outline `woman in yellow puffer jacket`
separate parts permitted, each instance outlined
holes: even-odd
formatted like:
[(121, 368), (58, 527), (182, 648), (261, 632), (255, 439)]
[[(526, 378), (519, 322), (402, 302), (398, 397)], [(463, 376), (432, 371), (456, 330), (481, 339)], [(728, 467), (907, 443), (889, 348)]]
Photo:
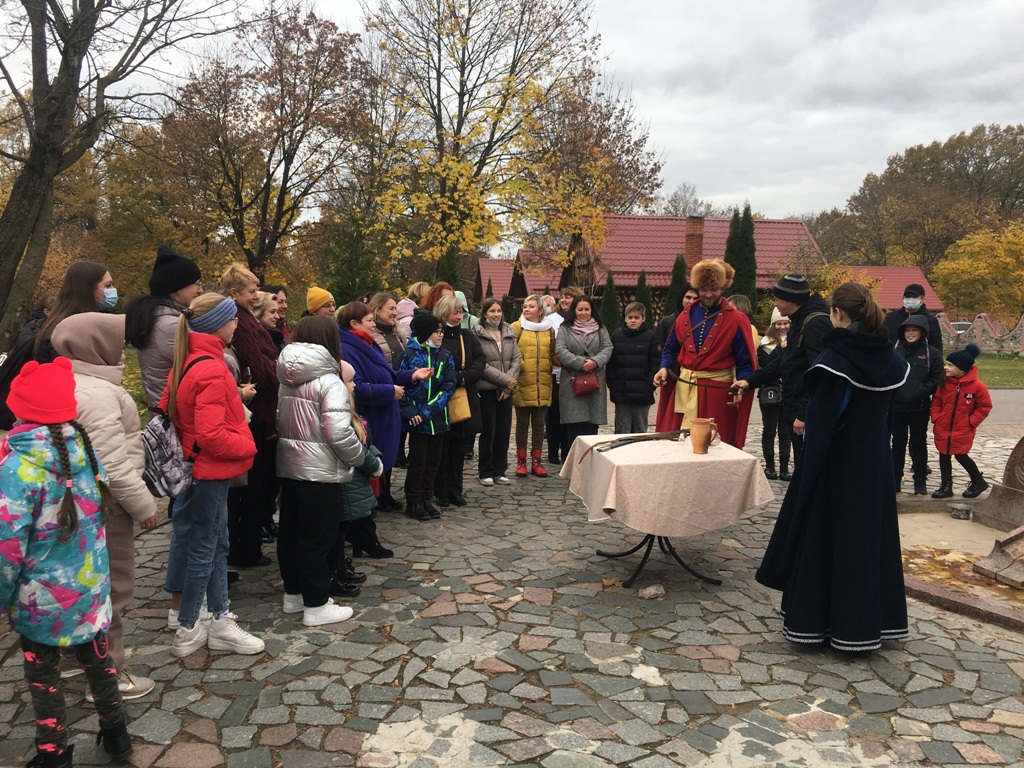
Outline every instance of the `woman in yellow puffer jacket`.
[(535, 476), (546, 477), (547, 473), (541, 463), (543, 442), (545, 414), (551, 403), (552, 389), (552, 367), (557, 364), (554, 352), (555, 346), (555, 331), (550, 317), (545, 317), (539, 296), (531, 295), (524, 300), (522, 317), (512, 324), (521, 353), (521, 368), (517, 386), (513, 394), (513, 403), (516, 413), (516, 478), (525, 478), (528, 474), (526, 462), (527, 450), (527, 439), (532, 425), (531, 471)]

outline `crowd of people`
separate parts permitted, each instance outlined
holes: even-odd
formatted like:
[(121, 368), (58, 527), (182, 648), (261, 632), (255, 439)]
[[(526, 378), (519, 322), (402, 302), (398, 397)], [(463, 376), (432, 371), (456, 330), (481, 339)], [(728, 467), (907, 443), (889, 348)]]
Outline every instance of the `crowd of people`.
[[(201, 650), (262, 654), (265, 642), (242, 628), (230, 608), (229, 587), (243, 569), (271, 566), (263, 547), (275, 542), (284, 611), (311, 627), (346, 621), (354, 612), (341, 602), (358, 594), (364, 578), (352, 558), (394, 556), (377, 535), (376, 515), (399, 510), (415, 521), (437, 521), (447, 508), (465, 506), (466, 461), (478, 443), (477, 480), (485, 487), (510, 485), (510, 446), (515, 423), (515, 479), (546, 478), (579, 435), (596, 434), (614, 403), (616, 433), (645, 432), (657, 397), (656, 430), (685, 431), (693, 418), (715, 417), (723, 442), (743, 448), (755, 389), (764, 424), (762, 447), (767, 478), (791, 482), (757, 579), (783, 592), (784, 634), (791, 642), (829, 642), (844, 650), (868, 650), (908, 632), (895, 504), (909, 444), (915, 493), (926, 493), (928, 423), (940, 455), (939, 499), (952, 496), (952, 456), (970, 474), (969, 499), (989, 487), (969, 454), (974, 434), (992, 405), (973, 363), (980, 351), (971, 344), (942, 360), (913, 285), (901, 317), (885, 317), (864, 286), (845, 283), (826, 301), (798, 274), (785, 275), (774, 285), (775, 308), (762, 339), (744, 297), (724, 297), (734, 271), (718, 259), (696, 264), (673, 312), (651, 330), (643, 303), (628, 303), (619, 328), (604, 327), (592, 298), (570, 286), (553, 296), (528, 295), (518, 318), (506, 318), (500, 301), (488, 297), (474, 317), (465, 296), (445, 282), (412, 284), (401, 299), (383, 291), (338, 305), (330, 290), (310, 285), (300, 320), (288, 324), (286, 286), (264, 286), (244, 264), (231, 264), (211, 286), (191, 259), (161, 246), (145, 294), (117, 314), (114, 278), (102, 264), (81, 261), (70, 268), (57, 297), (41, 302), (0, 372), (0, 427), (11, 430), (0, 446), (0, 612), (10, 611), (22, 645), (37, 718), (38, 766), (71, 765), (62, 707), (60, 646), (71, 646), (97, 704), (103, 748), (116, 760), (131, 753), (121, 701), (148, 694), (155, 683), (128, 670), (121, 613), (133, 599), (135, 523), (150, 529), (158, 523), (156, 502), (143, 480), (142, 422), (123, 381), (125, 341), (137, 350), (146, 405), (172, 422), (193, 479), (168, 506), (173, 525), (165, 581), (175, 657)], [(405, 469), (402, 499), (396, 498), (395, 468)]]

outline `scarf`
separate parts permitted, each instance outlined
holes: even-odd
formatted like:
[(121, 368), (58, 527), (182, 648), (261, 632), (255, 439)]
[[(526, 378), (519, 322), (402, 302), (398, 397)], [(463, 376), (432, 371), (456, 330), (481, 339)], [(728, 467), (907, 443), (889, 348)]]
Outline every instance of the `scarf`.
[(354, 329), (350, 332), (368, 345), (374, 346), (376, 343), (372, 335), (364, 330), (360, 329)]
[(583, 324), (578, 321), (573, 322), (570, 327), (571, 331), (585, 339), (590, 335), (599, 331), (599, 326), (596, 320), (592, 318)]
[(539, 322), (528, 321), (525, 317), (520, 317), (520, 324), (522, 329), (536, 332), (543, 331), (552, 330), (554, 327), (549, 317), (545, 317)]

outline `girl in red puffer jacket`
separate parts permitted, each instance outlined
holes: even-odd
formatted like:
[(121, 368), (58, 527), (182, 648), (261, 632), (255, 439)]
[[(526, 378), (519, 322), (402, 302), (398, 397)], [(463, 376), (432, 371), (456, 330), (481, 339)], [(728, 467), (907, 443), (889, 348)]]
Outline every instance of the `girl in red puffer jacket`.
[(953, 496), (952, 483), (952, 456), (969, 473), (970, 483), (962, 495), (966, 498), (975, 498), (990, 487), (969, 454), (977, 428), (991, 412), (992, 402), (988, 389), (978, 378), (974, 361), (981, 351), (975, 344), (969, 344), (965, 349), (955, 351), (948, 356), (944, 365), (946, 377), (931, 401), (931, 418), (935, 443), (939, 455), (941, 486), (931, 495), (935, 498), (948, 498)]
[[(193, 462), (193, 484), (175, 500), (166, 587), (179, 607), (178, 624), (171, 653), (181, 658), (205, 647), (212, 652), (263, 653), (264, 642), (239, 628), (229, 610), (226, 563), (228, 550), (227, 499), (229, 480), (250, 469), (256, 450), (236, 383), (224, 359), (224, 349), (231, 340), (238, 322), (236, 302), (211, 293), (197, 297), (179, 318), (176, 334), (174, 362), (161, 404), (176, 427), (184, 455)], [(213, 620), (206, 620), (199, 610), (206, 595)]]

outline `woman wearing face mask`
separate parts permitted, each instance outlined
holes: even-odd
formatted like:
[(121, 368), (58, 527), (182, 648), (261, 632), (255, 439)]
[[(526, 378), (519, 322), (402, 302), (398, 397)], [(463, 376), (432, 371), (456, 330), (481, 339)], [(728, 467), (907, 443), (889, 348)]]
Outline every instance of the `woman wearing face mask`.
[(481, 309), (481, 317), (473, 329), (483, 350), (485, 361), (483, 376), (478, 385), (482, 425), (479, 443), (479, 482), (485, 486), (511, 483), (506, 476), (513, 407), (513, 393), (517, 387), (521, 364), (521, 356), (514, 329), (504, 320), (500, 301), (492, 297), (484, 300)]
[(12, 350), (0, 371), (0, 429), (10, 429), (14, 419), (6, 404), (11, 382), (28, 360), (35, 359), (41, 363), (52, 362), (57, 356), (50, 342), (51, 334), (58, 323), (67, 317), (86, 312), (110, 311), (117, 300), (117, 294), (111, 275), (104, 265), (90, 261), (83, 261), (75, 263), (68, 269), (54, 305), (36, 335), (25, 339)]

